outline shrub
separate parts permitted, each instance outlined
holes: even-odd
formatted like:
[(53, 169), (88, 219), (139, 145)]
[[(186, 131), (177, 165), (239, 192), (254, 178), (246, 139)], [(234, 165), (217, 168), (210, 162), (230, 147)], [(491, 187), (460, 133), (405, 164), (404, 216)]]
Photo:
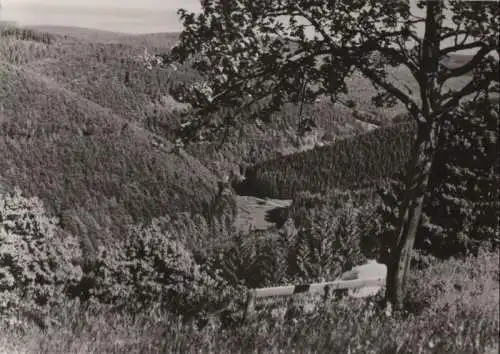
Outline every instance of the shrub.
[(288, 277), (288, 265), (287, 261), (288, 245), (287, 236), (277, 230), (272, 229), (263, 231), (258, 230), (252, 231), (248, 234), (238, 234), (234, 236), (230, 245), (218, 253), (213, 256), (211, 262), (219, 269), (221, 269), (223, 277), (235, 285), (241, 284), (251, 288), (256, 288), (281, 284), (287, 281)]
[(291, 247), (289, 251), (289, 271), (293, 276), (301, 279), (316, 280), (322, 279), (327, 280), (333, 280), (343, 272), (366, 260), (361, 250), (360, 242), (365, 231), (362, 217), (368, 211), (366, 206), (356, 205), (352, 199), (348, 198), (342, 206), (336, 208), (330, 203), (322, 207), (310, 210), (306, 213), (299, 213), (294, 220), (298, 231), (296, 238), (291, 243)]
[(212, 256), (211, 261), (217, 269), (221, 269), (223, 277), (235, 285), (242, 284), (251, 288), (279, 285), (292, 282), (307, 282), (325, 280), (333, 280), (346, 270), (363, 262), (366, 258), (360, 244), (364, 234), (371, 232), (375, 204), (370, 201), (370, 193), (333, 191), (325, 196), (303, 193), (293, 203), (289, 211), (282, 216), (285, 220), (279, 230), (253, 231), (245, 235), (235, 235), (225, 249)]
[(187, 316), (198, 315), (208, 312), (225, 304), (229, 297), (231, 290), (217, 272), (196, 263), (192, 254), (171, 234), (162, 230), (156, 222), (148, 226), (135, 226), (130, 229), (123, 242), (113, 249), (107, 249), (101, 248), (97, 259), (85, 269), (87, 273), (81, 285), (80, 293), (84, 300), (89, 299), (133, 312), (141, 311), (156, 304), (169, 311)]
[[(498, 312), (499, 260), (499, 254), (488, 250), (484, 248), (480, 248), (475, 256), (470, 255), (461, 259), (451, 258), (445, 261), (434, 262), (427, 267), (414, 271), (409, 283), (408, 296), (406, 300), (406, 309), (416, 314), (427, 312), (433, 316), (437, 316), (440, 309), (446, 308), (452, 317), (460, 317), (460, 313), (464, 310), (464, 304), (467, 304), (467, 311), (471, 311), (494, 314)], [(418, 281), (425, 278), (426, 282)], [(498, 327), (498, 315), (496, 324)]]
[(41, 201), (37, 198), (26, 198), (22, 196), (20, 190), (16, 189), (13, 193), (2, 196), (0, 200), (0, 315), (11, 316), (16, 313), (38, 314), (42, 316), (46, 314), (50, 308), (64, 302), (68, 287), (81, 279), (81, 268), (72, 262), (80, 255), (77, 241), (69, 235), (63, 235), (61, 231), (57, 226), (57, 220), (48, 216)]

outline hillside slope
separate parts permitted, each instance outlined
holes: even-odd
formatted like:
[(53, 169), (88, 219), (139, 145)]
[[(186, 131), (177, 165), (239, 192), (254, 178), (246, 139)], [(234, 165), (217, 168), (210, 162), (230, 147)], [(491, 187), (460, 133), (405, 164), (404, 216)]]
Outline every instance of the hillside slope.
[(204, 213), (216, 194), (216, 179), (200, 162), (184, 153), (166, 153), (172, 146), (166, 141), (161, 141), (166, 149), (157, 149), (151, 142), (152, 134), (134, 124), (127, 124), (126, 120), (103, 107), (59, 86), (56, 82), (27, 69), (0, 61), (0, 152), (0, 173), (11, 187), (17, 185), (29, 195), (37, 195), (46, 203), (50, 211), (61, 217), (64, 227), (80, 234), (85, 234), (94, 241), (120, 234), (127, 223), (145, 222), (153, 217), (187, 211)]
[(321, 147), (308, 151), (263, 162), (254, 166), (247, 170), (245, 182), (240, 186), (241, 193), (261, 197), (266, 196), (271, 198), (292, 199), (298, 192), (307, 191), (314, 193), (322, 193), (334, 188), (355, 188), (390, 177), (401, 170), (409, 157), (414, 135), (414, 125), (410, 123), (401, 123), (382, 128), (354, 137), (340, 140), (328, 146)]
[[(53, 79), (63, 87), (105, 107), (129, 121), (137, 123), (144, 128), (167, 139), (173, 138), (172, 132), (179, 126), (181, 115), (174, 110), (181, 106), (167, 95), (171, 88), (184, 82), (195, 80), (197, 76), (191, 67), (185, 66), (174, 72), (163, 70), (147, 70), (137, 59), (146, 46), (152, 52), (163, 52), (176, 41), (176, 34), (164, 33), (133, 36), (87, 29), (41, 27), (54, 37), (50, 45), (44, 44), (42, 53), (35, 56), (38, 60), (23, 61), (23, 67)], [(302, 117), (299, 116), (300, 106), (288, 105), (275, 115), (272, 124), (262, 131), (249, 124), (245, 124), (237, 135), (230, 137), (220, 151), (218, 143), (195, 145), (188, 149), (189, 153), (198, 159), (215, 174), (223, 174), (285, 155), (313, 148), (318, 145), (326, 145), (338, 139), (363, 133), (378, 125), (383, 126), (406, 111), (399, 105), (390, 109), (375, 107), (369, 98), (377, 92), (370, 83), (357, 73), (347, 81), (351, 91), (348, 97), (357, 103), (356, 112), (340, 104), (333, 104), (325, 100), (313, 105), (305, 105)], [(315, 121), (318, 128), (315, 136), (306, 143), (300, 142), (296, 130), (299, 121), (306, 118)], [(401, 68), (392, 68), (391, 73), (392, 80), (401, 88), (408, 87), (416, 93), (416, 88), (409, 72)], [(459, 86), (463, 84), (463, 77), (449, 84)], [(63, 36), (65, 29), (70, 35)], [(36, 36), (36, 30), (31, 36)]]
[(149, 119), (153, 119), (167, 123), (171, 117), (168, 110), (162, 110), (158, 104), (163, 96), (167, 95), (171, 86), (178, 82), (187, 80), (194, 74), (181, 70), (171, 73), (164, 70), (146, 70), (138, 58), (144, 51), (144, 47), (129, 45), (122, 43), (104, 43), (82, 42), (75, 42), (65, 44), (54, 50), (59, 53), (48, 60), (30, 62), (27, 67), (36, 72), (55, 80), (64, 87), (121, 115), (125, 118), (144, 124)]
[(29, 28), (39, 32), (44, 32), (56, 35), (64, 36), (95, 43), (116, 43), (129, 44), (138, 47), (143, 46), (149, 49), (157, 48), (160, 49), (168, 49), (178, 41), (179, 33), (171, 32), (140, 34), (128, 34), (104, 30), (100, 30), (91, 28), (64, 26), (46, 25), (41, 25), (37, 26), (29, 26)]
[[(137, 122), (147, 129), (168, 138), (180, 122), (180, 115), (175, 112), (176, 103), (169, 98), (169, 90), (179, 84), (197, 79), (196, 72), (188, 66), (180, 67), (176, 72), (156, 69), (148, 70), (139, 62), (138, 57), (147, 48), (150, 53), (161, 53), (166, 51), (178, 40), (175, 33), (158, 33), (143, 35), (128, 35), (88, 29), (48, 27), (36, 27), (51, 34), (55, 38), (50, 46), (43, 49), (47, 52), (42, 59), (25, 62), (25, 67), (43, 75), (54, 79), (64, 87), (86, 98), (112, 110), (126, 119)], [(235, 165), (242, 163), (246, 165), (309, 148), (314, 146), (298, 146), (296, 128), (300, 119), (299, 114), (301, 108), (295, 105), (288, 105), (275, 115), (274, 122), (267, 130), (261, 131), (247, 124), (237, 137), (233, 137), (220, 151), (216, 151), (217, 144), (195, 146), (188, 151), (198, 158), (214, 172), (230, 169)], [(323, 140), (327, 143), (332, 140), (366, 131), (363, 123), (358, 121), (353, 112), (338, 104), (334, 105), (329, 102), (322, 102), (316, 105), (304, 105), (302, 118), (309, 118), (316, 122), (319, 133), (318, 140)], [(375, 117), (380, 121), (389, 120), (384, 117)], [(361, 85), (358, 78), (354, 85)]]
[[(176, 34), (165, 33), (134, 36), (86, 29), (41, 27), (56, 38), (44, 58), (27, 62), (24, 67), (51, 78), (67, 89), (112, 111), (131, 122), (136, 122), (149, 131), (169, 139), (182, 118), (175, 110), (177, 103), (169, 98), (169, 90), (179, 84), (195, 80), (198, 75), (187, 65), (174, 72), (163, 70), (146, 70), (138, 59), (146, 46), (150, 52), (164, 52), (176, 41)], [(303, 107), (303, 116), (299, 116), (300, 106), (288, 105), (274, 115), (273, 124), (262, 131), (247, 123), (236, 136), (231, 137), (219, 152), (217, 143), (189, 147), (189, 153), (197, 158), (214, 173), (226, 173), (239, 167), (247, 167), (256, 163), (312, 148), (316, 145), (327, 144), (338, 139), (369, 131), (373, 126), (359, 120), (360, 116), (384, 126), (396, 115), (404, 112), (399, 105), (392, 110), (376, 108), (369, 98), (376, 91), (362, 76), (355, 75), (348, 81), (352, 92), (350, 98), (356, 101), (358, 113), (341, 105), (325, 101)], [(298, 137), (296, 128), (300, 120), (305, 118), (314, 120), (318, 128), (315, 136), (304, 144)], [(409, 79), (409, 73), (396, 69), (393, 76), (404, 85)], [(69, 36), (61, 37), (66, 30)]]

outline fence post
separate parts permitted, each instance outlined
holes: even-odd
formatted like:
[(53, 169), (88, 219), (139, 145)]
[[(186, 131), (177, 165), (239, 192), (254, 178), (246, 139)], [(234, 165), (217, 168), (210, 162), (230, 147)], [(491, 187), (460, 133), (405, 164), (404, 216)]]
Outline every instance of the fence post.
[(255, 309), (255, 291), (254, 289), (250, 289), (248, 292), (247, 298), (247, 302), (243, 319), (243, 322), (246, 322), (251, 316), (254, 313)]
[(331, 294), (330, 287), (329, 285), (325, 285), (324, 289), (323, 300), (326, 303), (329, 299)]

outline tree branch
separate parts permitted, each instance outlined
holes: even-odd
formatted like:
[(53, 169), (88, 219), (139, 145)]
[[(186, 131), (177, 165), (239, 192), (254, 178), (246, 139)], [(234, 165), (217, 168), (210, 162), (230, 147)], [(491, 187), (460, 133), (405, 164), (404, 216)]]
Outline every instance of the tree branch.
[(418, 79), (418, 75), (419, 71), (417, 63), (408, 55), (407, 48), (399, 40), (398, 42), (399, 50), (392, 48), (379, 48), (380, 53), (398, 58), (402, 65), (406, 66), (410, 71), (415, 79)]
[(450, 30), (450, 32), (446, 31), (446, 32), (444, 35), (440, 36), (440, 41), (442, 41), (452, 37), (456, 37), (460, 35), (469, 35), (469, 31), (465, 30), (461, 30), (457, 31)]
[(306, 13), (300, 6), (300, 5), (296, 4), (294, 7), (302, 17), (303, 17), (310, 22), (313, 27), (324, 37), (324, 39), (328, 41), (332, 46), (336, 46), (335, 42), (332, 38), (313, 17)]
[(457, 106), (461, 99), (477, 91), (479, 87), (485, 85), (485, 83), (480, 84), (473, 78), (467, 85), (457, 92), (450, 92), (446, 95), (453, 97), (447, 102), (441, 105), (441, 109), (440, 109), (433, 113), (434, 118), (447, 111)]
[(407, 95), (399, 89), (393, 85), (383, 80), (378, 76), (370, 70), (363, 67), (358, 67), (359, 70), (374, 83), (384, 89), (395, 97), (405, 105), (413, 116), (417, 116), (421, 114), (421, 110), (417, 104)]
[(441, 49), (440, 52), (440, 56), (445, 56), (451, 53), (463, 50), (478, 48), (480, 48), (484, 47), (484, 42), (480, 41), (477, 41), (466, 44), (462, 43), (460, 44), (456, 44), (456, 45)]
[(414, 33), (410, 31), (409, 34), (410, 37), (420, 46), (422, 45), (423, 39), (419, 37)]
[(459, 77), (464, 75), (473, 70), (489, 52), (493, 50), (494, 48), (488, 45), (483, 45), (482, 47), (474, 56), (469, 62), (455, 69), (449, 69), (442, 74), (438, 79), (440, 82), (444, 82), (451, 78), (455, 77)]

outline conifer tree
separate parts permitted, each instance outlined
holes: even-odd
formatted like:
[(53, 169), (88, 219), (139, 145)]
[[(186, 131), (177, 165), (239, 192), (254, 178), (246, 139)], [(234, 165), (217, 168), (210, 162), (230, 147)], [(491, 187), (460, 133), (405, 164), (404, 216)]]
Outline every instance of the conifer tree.
[[(439, 147), (436, 152), (434, 166), (430, 179), (421, 222), (417, 235), (416, 247), (441, 258), (477, 252), (479, 246), (488, 246), (498, 248), (500, 241), (498, 228), (500, 213), (498, 193), (500, 186), (500, 175), (498, 159), (498, 105), (492, 103), (488, 97), (484, 97), (475, 102), (471, 102), (450, 112), (444, 120), (440, 138)], [(382, 203), (379, 211), (383, 225), (379, 231), (379, 241), (383, 246), (381, 258), (390, 246), (394, 229), (397, 223), (398, 209), (403, 189), (400, 174), (389, 186), (381, 191)]]

